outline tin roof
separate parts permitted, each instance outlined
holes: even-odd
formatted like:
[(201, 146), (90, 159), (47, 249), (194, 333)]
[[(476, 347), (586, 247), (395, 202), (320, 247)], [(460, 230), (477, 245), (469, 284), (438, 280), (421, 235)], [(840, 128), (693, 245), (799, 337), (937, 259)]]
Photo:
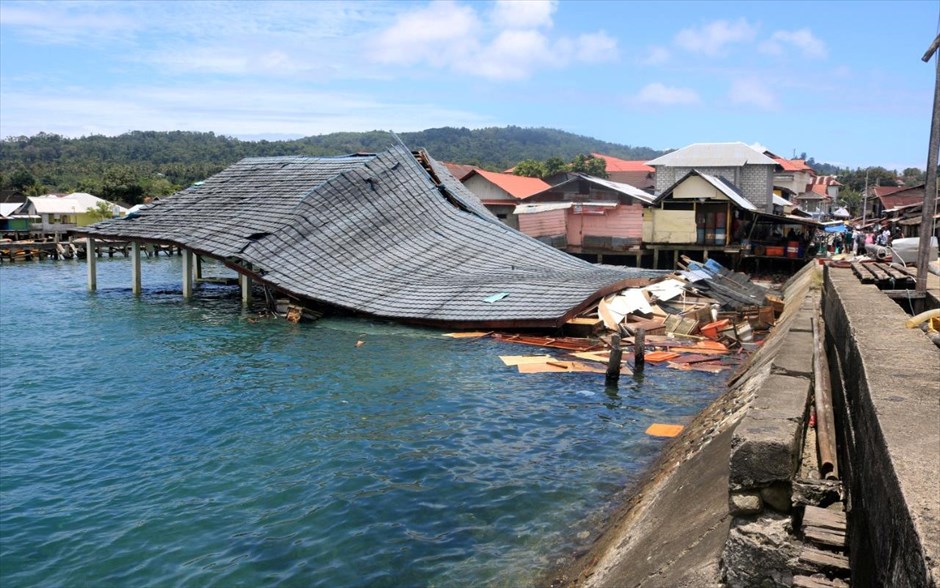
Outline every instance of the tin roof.
[(744, 197), (735, 186), (723, 178), (703, 173), (697, 170), (691, 170), (681, 178), (655, 198), (653, 205), (658, 204), (667, 197), (681, 184), (686, 181), (689, 177), (694, 175), (700, 177), (714, 187), (740, 208), (749, 211), (757, 211), (756, 206)]
[(591, 153), (593, 157), (605, 160), (606, 167), (605, 171), (609, 173), (614, 172), (647, 172), (651, 173), (655, 172), (655, 168), (651, 167), (641, 160), (625, 160), (610, 156), (597, 153)]
[(475, 174), (481, 176), (517, 199), (523, 199), (549, 188), (551, 185), (541, 179), (523, 176), (519, 176), (509, 173), (490, 172), (485, 170), (478, 169), (470, 172), (463, 179), (465, 180)]
[(23, 209), (31, 202), (37, 214), (79, 214), (87, 212), (89, 208), (94, 208), (103, 201), (122, 215), (127, 210), (124, 208), (87, 193), (76, 192), (66, 195), (49, 195), (34, 197), (28, 197), (27, 202), (22, 205)]
[(584, 180), (603, 189), (634, 198), (645, 204), (653, 202), (654, 196), (647, 192), (629, 184), (622, 183), (596, 177), (581, 173), (569, 173), (567, 179), (560, 183), (554, 185), (550, 185), (539, 193), (530, 195), (530, 198), (546, 199), (550, 193), (557, 192), (571, 184), (577, 184)]
[(738, 167), (746, 164), (767, 165), (778, 165), (775, 161), (754, 148), (742, 142), (733, 142), (729, 143), (698, 143), (687, 146), (647, 162), (646, 164), (652, 166), (687, 167)]
[[(413, 154), (398, 145), (376, 155), (335, 158), (289, 157), (244, 159), (195, 187), (158, 202), (129, 219), (106, 221), (80, 231), (93, 237), (149, 240), (174, 243), (237, 265), (249, 264), (259, 280), (294, 295), (355, 311), (398, 320), (454, 326), (556, 326), (602, 295), (621, 288), (629, 278), (659, 275), (657, 271), (600, 268), (564, 253), (497, 222), (477, 204), (466, 205), (475, 198), (438, 163), (426, 157), (440, 182), (434, 180)], [(507, 294), (494, 302), (493, 296)]]

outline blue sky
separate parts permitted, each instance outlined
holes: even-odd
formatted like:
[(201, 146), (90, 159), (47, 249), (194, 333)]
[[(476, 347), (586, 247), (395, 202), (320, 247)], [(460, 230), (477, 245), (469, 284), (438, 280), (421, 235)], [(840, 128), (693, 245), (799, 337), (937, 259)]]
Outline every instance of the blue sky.
[(741, 141), (761, 144), (784, 157), (805, 152), (817, 160), (855, 167), (879, 165), (894, 169), (925, 167), (936, 66), (920, 59), (938, 32), (940, 1), (839, 2), (463, 2), (248, 2), (20, 2), (1, 0), (0, 5), (0, 136), (30, 135), (42, 131), (77, 136), (144, 130), (208, 131), (247, 139), (296, 137), (334, 132), (389, 129), (401, 132), (444, 126), (497, 126), (550, 127), (613, 142), (665, 150), (697, 142)]

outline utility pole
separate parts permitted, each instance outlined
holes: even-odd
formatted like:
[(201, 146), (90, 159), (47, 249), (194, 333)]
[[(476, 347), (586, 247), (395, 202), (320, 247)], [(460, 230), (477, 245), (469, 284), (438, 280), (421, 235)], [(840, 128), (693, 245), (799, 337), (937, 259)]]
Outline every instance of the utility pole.
[(866, 172), (865, 187), (863, 195), (863, 213), (862, 224), (863, 228), (866, 224), (867, 214), (867, 201), (868, 197), (869, 185), (868, 181), (870, 168), (866, 168)]
[[(940, 58), (936, 58), (935, 88), (932, 117), (927, 163), (925, 193), (919, 237), (919, 244), (917, 261), (916, 294), (925, 295), (927, 278), (930, 246), (937, 201), (937, 179), (938, 149), (940, 149)], [(928, 63), (934, 56), (940, 46), (940, 35), (937, 36), (921, 60)]]

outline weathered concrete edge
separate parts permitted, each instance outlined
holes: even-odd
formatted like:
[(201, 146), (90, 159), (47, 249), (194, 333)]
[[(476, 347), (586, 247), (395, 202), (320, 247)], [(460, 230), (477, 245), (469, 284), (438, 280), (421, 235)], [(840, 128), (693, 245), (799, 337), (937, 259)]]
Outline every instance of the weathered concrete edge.
[[(729, 381), (729, 389), (698, 415), (667, 448), (629, 500), (612, 515), (610, 523), (592, 547), (572, 564), (550, 571), (539, 581), (539, 585), (587, 587), (660, 586), (697, 588), (722, 585), (720, 562), (729, 534), (730, 517), (728, 501), (731, 430), (741, 421), (757, 392), (770, 375), (774, 360), (784, 347), (789, 332), (812, 332), (807, 312), (813, 312), (815, 296), (807, 296), (819, 273), (815, 264), (808, 264), (787, 283), (786, 306), (769, 339)], [(703, 488), (698, 473), (701, 468), (708, 469), (720, 483)], [(690, 513), (690, 504), (682, 490), (691, 486), (700, 490), (694, 512)], [(663, 531), (667, 525), (672, 529), (678, 527), (688, 536), (682, 541), (673, 541), (674, 535)], [(800, 372), (812, 371), (811, 366), (804, 366)]]
[(827, 268), (823, 298), (823, 308), (828, 334), (845, 375), (843, 436), (852, 455), (849, 476), (849, 546), (853, 567), (853, 585), (936, 586), (940, 580), (940, 480), (938, 464), (940, 453), (940, 351), (919, 331), (904, 328), (907, 316), (896, 303), (878, 293), (874, 286), (861, 285), (850, 271)]

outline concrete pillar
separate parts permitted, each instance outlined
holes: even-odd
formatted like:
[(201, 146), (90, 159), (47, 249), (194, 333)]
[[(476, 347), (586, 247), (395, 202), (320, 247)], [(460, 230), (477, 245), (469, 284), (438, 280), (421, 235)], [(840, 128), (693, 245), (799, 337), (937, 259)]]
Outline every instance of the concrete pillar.
[(654, 248), (653, 251), (653, 269), (659, 269), (659, 255), (660, 251), (659, 248)]
[(183, 298), (188, 299), (192, 297), (193, 293), (193, 255), (191, 251), (184, 248), (180, 248), (180, 253), (182, 257), (182, 284)]
[(709, 251), (706, 247), (703, 251), (703, 261), (707, 261), (709, 257), (708, 258)]
[(87, 275), (88, 283), (88, 291), (96, 291), (96, 267), (95, 240), (88, 236), (86, 244)]
[(132, 278), (132, 291), (135, 296), (141, 294), (141, 256), (139, 243), (135, 241), (131, 245), (131, 256)]
[(241, 299), (243, 305), (249, 305), (251, 302), (251, 280), (247, 275), (243, 274), (239, 274), (239, 283), (241, 291)]

